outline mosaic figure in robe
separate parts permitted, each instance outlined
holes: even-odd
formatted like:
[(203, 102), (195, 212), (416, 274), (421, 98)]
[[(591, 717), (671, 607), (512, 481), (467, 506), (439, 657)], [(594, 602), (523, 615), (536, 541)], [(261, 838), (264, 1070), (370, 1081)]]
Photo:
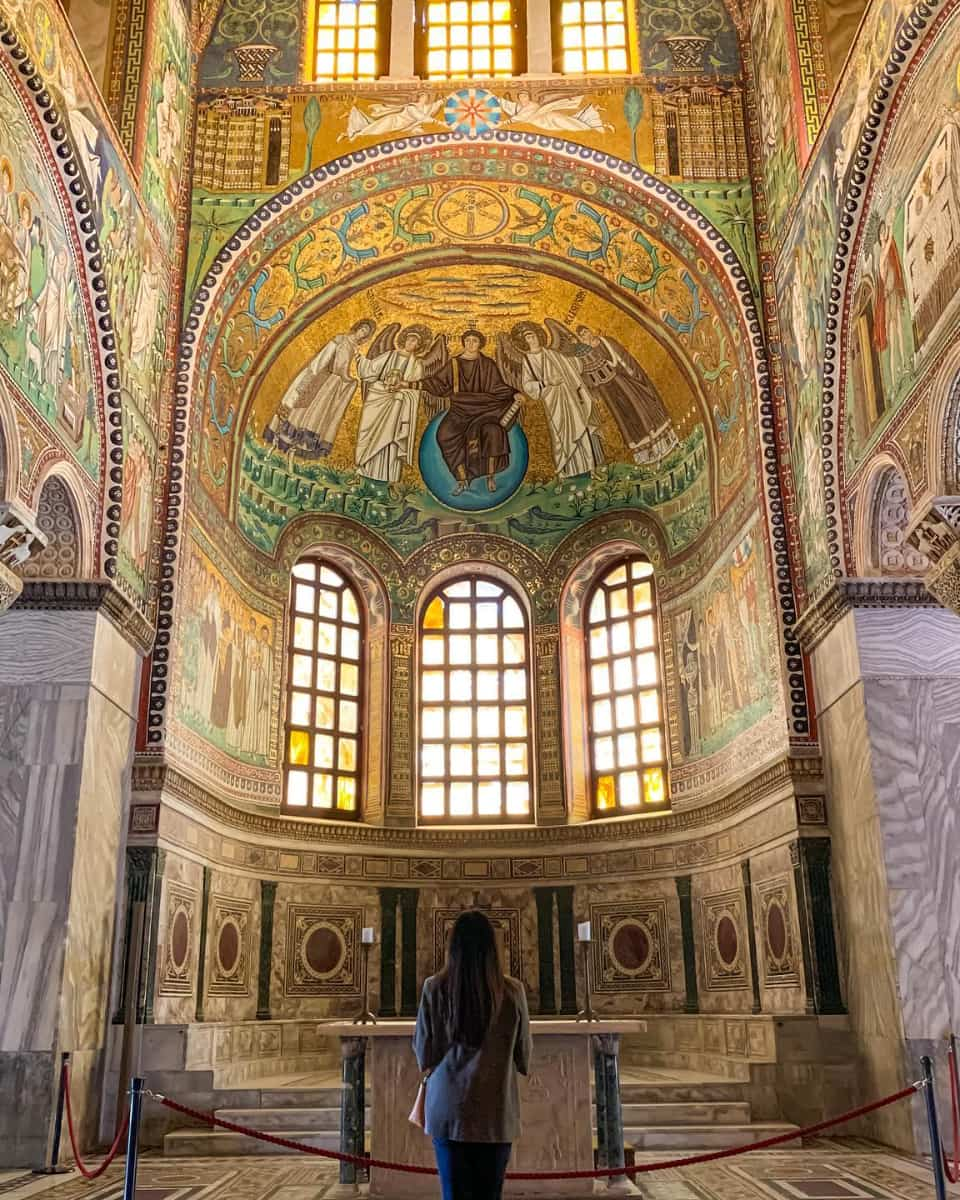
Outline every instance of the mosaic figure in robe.
[(401, 330), (399, 323), (390, 323), (378, 334), (371, 347), (370, 355), (357, 355), (357, 369), (363, 401), (355, 453), (356, 468), (361, 475), (374, 480), (393, 484), (400, 481), (403, 466), (414, 463), (416, 429), (423, 378), (435, 372), (446, 359), (447, 353), (443, 335), (435, 336), (423, 325), (413, 325)]
[(496, 475), (507, 468), (510, 461), (509, 430), (517, 418), (523, 397), (505, 381), (495, 360), (482, 352), (487, 340), (481, 332), (471, 328), (461, 335), (462, 352), (448, 359), (434, 374), (425, 377), (421, 386), (425, 392), (442, 399), (446, 412), (437, 430), (437, 442), (447, 468), (457, 481), (453, 494), (459, 495), (468, 490), (474, 480), (486, 477), (487, 490), (492, 493), (497, 490)]
[(596, 402), (582, 373), (582, 362), (576, 353), (574, 340), (568, 329), (547, 317), (546, 329), (534, 322), (525, 321), (517, 323), (508, 335), (498, 335), (497, 362), (505, 378), (519, 391), (542, 404), (547, 417), (556, 469), (559, 476), (569, 478), (591, 472), (605, 461)]

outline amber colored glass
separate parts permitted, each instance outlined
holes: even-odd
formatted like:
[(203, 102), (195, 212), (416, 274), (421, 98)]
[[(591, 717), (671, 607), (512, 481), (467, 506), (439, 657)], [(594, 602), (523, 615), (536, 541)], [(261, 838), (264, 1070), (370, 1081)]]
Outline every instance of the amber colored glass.
[[(659, 626), (655, 605), (654, 583), (651, 566), (645, 559), (630, 559), (611, 568), (597, 582), (587, 600), (586, 652), (589, 746), (595, 813), (607, 815), (621, 811), (666, 808), (668, 801), (665, 741), (659, 653)], [(611, 0), (567, 0), (564, 7), (603, 9)]]
[(361, 723), (363, 682), (362, 641), (362, 612), (358, 594), (341, 572), (321, 560), (310, 558), (295, 564), (291, 581), (292, 633), (289, 656), (284, 795), (283, 808), (334, 810), (341, 816), (358, 816), (363, 734)]

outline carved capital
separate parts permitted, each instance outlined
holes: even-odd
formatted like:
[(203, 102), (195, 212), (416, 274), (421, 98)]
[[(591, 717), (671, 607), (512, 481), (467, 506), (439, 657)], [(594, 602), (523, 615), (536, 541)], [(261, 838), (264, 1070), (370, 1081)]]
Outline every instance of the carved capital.
[(905, 537), (907, 542), (927, 557), (930, 566), (923, 580), (928, 591), (946, 607), (960, 614), (960, 496), (939, 496), (931, 499), (920, 507), (907, 529)]
[(0, 613), (9, 608), (22, 592), (23, 583), (19, 573), (25, 563), (32, 555), (40, 552), (47, 545), (47, 538), (40, 530), (33, 515), (16, 501), (0, 502)]

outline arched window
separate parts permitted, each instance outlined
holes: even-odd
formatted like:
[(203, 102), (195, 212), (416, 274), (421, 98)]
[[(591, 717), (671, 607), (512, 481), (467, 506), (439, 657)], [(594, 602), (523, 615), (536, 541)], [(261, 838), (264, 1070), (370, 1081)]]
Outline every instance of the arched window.
[(315, 6), (312, 33), (312, 54), (315, 82), (372, 80), (388, 72), (386, 65), (389, 48), (389, 0), (318, 0)]
[(524, 0), (417, 0), (415, 59), (419, 76), (431, 79), (488, 78), (520, 75), (526, 68), (525, 55)]
[(626, 0), (554, 0), (554, 55), (555, 69), (565, 74), (598, 74), (627, 73), (631, 70), (628, 46)]
[(594, 586), (588, 598), (586, 640), (589, 739), (592, 806), (595, 816), (660, 809), (667, 805), (667, 769), (664, 733), (658, 620), (653, 569), (645, 559), (631, 558), (607, 570)]
[(518, 599), (498, 580), (472, 575), (441, 586), (426, 605), (421, 622), (419, 692), (419, 811), (422, 822), (485, 822), (531, 820), (532, 809), (531, 703), (527, 619)]
[(349, 818), (359, 816), (362, 749), (363, 662), (363, 618), (356, 590), (343, 574), (319, 558), (307, 558), (294, 565), (291, 586), (287, 723), (286, 727), (284, 807), (292, 811)]

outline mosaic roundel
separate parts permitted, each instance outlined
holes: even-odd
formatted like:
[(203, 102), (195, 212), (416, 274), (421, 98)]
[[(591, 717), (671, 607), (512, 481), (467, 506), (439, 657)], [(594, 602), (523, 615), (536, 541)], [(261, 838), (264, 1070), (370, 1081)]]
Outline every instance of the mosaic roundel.
[(638, 921), (628, 919), (621, 922), (615, 927), (610, 937), (609, 944), (610, 955), (619, 970), (625, 974), (639, 974), (648, 967), (653, 948), (649, 933)]
[(780, 961), (784, 958), (787, 948), (787, 930), (785, 914), (781, 905), (775, 901), (770, 903), (766, 916), (766, 936), (771, 957), (775, 960)]
[(179, 907), (173, 918), (170, 937), (170, 956), (172, 965), (177, 972), (181, 972), (185, 968), (189, 946), (189, 922), (185, 908)]
[[(526, 475), (529, 459), (528, 443), (522, 428), (516, 423), (507, 432), (505, 451), (494, 463), (485, 463), (474, 456), (468, 459), (469, 470), (461, 480), (450, 468), (441, 447), (445, 443), (446, 427), (456, 420), (456, 413), (444, 412), (430, 422), (422, 439), (419, 451), (419, 470), (429, 490), (440, 503), (458, 511), (473, 512), (490, 510), (505, 502), (516, 492)], [(474, 417), (466, 427), (469, 436), (473, 437), (479, 446), (488, 435), (486, 426), (499, 427), (499, 417), (492, 417), (486, 424)], [(486, 473), (489, 466), (495, 466), (495, 472)]]
[(724, 914), (717, 922), (715, 930), (715, 938), (717, 953), (722, 963), (729, 968), (736, 963), (739, 951), (739, 936), (736, 925), (729, 915)]
[(300, 953), (302, 964), (310, 976), (316, 979), (329, 979), (341, 969), (346, 952), (346, 944), (341, 931), (326, 922), (317, 922), (308, 929), (301, 944)]
[(240, 958), (240, 931), (236, 921), (228, 917), (221, 926), (217, 944), (217, 956), (222, 975), (230, 976), (237, 970)]

